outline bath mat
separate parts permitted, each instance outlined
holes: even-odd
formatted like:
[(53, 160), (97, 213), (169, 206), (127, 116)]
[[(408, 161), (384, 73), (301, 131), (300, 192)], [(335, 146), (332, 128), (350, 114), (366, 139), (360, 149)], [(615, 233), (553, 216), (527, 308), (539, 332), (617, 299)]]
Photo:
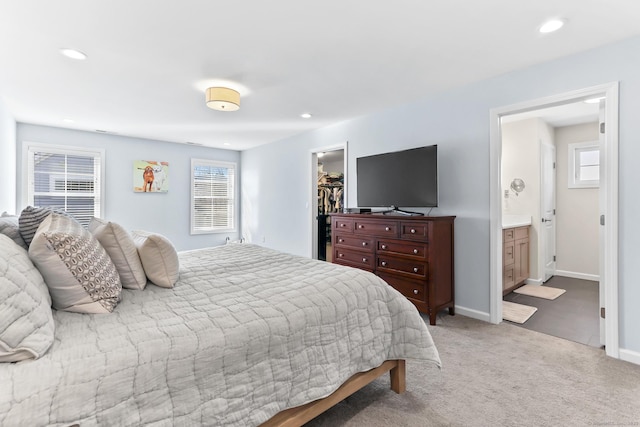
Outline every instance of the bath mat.
[(513, 291), (513, 292), (525, 295), (546, 299), (551, 300), (555, 299), (567, 291), (562, 289), (544, 286), (532, 285), (527, 284), (521, 287)]
[(503, 319), (512, 322), (522, 324), (526, 322), (537, 310), (537, 308), (520, 304), (510, 302), (506, 301), (503, 301)]

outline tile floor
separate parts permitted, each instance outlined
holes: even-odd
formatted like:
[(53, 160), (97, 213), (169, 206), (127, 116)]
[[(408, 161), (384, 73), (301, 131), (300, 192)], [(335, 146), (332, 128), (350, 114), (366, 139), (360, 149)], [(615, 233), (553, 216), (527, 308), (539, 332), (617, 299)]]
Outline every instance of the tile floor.
[(549, 300), (518, 294), (512, 292), (504, 296), (504, 300), (526, 305), (538, 307), (538, 309), (528, 321), (521, 325), (514, 323), (513, 324), (524, 328), (580, 343), (595, 347), (600, 347), (599, 336), (599, 295), (598, 282), (558, 276), (554, 276), (542, 286), (566, 289), (565, 293), (554, 300)]

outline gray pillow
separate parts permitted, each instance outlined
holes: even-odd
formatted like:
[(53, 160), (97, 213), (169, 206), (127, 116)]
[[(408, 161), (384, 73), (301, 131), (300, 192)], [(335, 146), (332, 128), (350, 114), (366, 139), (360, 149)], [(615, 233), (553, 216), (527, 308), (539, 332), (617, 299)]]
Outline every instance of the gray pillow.
[(0, 362), (15, 362), (32, 358), (37, 359), (47, 352), (54, 340), (54, 332), (55, 326), (51, 310), (51, 302), (48, 290), (40, 274), (29, 258), (26, 251), (17, 245), (8, 237), (0, 234)]
[(23, 248), (28, 250), (28, 247), (24, 241), (19, 231), (19, 220), (18, 216), (7, 214), (5, 211), (0, 217), (0, 234), (4, 234), (13, 240), (17, 244)]
[(64, 212), (48, 208), (27, 206), (21, 213), (19, 220), (19, 231), (27, 247), (29, 247), (34, 236), (41, 222), (53, 212), (56, 212), (67, 217), (72, 218), (71, 216)]
[(119, 273), (123, 288), (143, 290), (147, 283), (147, 278), (135, 244), (132, 238), (124, 228), (118, 224), (94, 217), (89, 224), (89, 230), (97, 239), (107, 252)]
[(34, 237), (29, 249), (29, 256), (42, 275), (51, 295), (53, 307), (59, 310), (87, 313), (111, 313), (119, 301), (122, 287), (118, 272), (105, 250), (91, 233), (73, 219), (54, 212), (43, 220)]

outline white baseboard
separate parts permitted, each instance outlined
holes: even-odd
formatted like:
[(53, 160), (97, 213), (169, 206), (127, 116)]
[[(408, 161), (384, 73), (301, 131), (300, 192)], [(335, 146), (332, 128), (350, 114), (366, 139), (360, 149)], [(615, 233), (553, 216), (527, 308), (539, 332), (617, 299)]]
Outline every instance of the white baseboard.
[(598, 275), (590, 274), (560, 270), (556, 270), (555, 273), (556, 275), (565, 277), (594, 281), (600, 281), (600, 276)]
[(459, 314), (468, 317), (487, 322), (490, 322), (491, 317), (489, 313), (479, 311), (456, 305), (455, 310), (456, 315)]
[(640, 365), (640, 352), (624, 349), (620, 349), (619, 352), (620, 359), (637, 365)]

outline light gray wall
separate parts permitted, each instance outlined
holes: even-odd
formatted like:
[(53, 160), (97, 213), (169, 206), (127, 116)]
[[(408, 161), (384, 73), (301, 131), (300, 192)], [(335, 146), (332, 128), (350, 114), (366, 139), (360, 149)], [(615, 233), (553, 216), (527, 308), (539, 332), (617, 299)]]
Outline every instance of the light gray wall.
[(15, 213), (16, 209), (16, 167), (15, 163), (16, 149), (15, 141), (16, 135), (16, 122), (9, 113), (1, 98), (0, 100), (0, 213), (6, 211), (10, 213)]
[(568, 144), (582, 142), (598, 141), (599, 135), (597, 122), (563, 127), (555, 129), (557, 155), (557, 270), (570, 273), (599, 276), (599, 188), (568, 188)]
[[(160, 233), (169, 238), (179, 251), (223, 244), (227, 236), (234, 240), (238, 238), (239, 232), (234, 233), (194, 235), (190, 235), (190, 176), (191, 158), (237, 162), (240, 169), (240, 152), (135, 138), (19, 123), (17, 127), (17, 173), (19, 178), (17, 184), (20, 210), (26, 206), (26, 200), (22, 200), (23, 186), (22, 146), (24, 141), (81, 147), (105, 149), (105, 184), (104, 217), (118, 223), (128, 230), (141, 229)], [(169, 193), (133, 193), (133, 160), (156, 160), (169, 162)]]
[[(310, 149), (348, 141), (349, 159), (347, 180), (351, 185), (347, 206), (355, 206), (355, 159), (360, 156), (438, 143), (439, 151), (440, 206), (432, 211), (434, 215), (457, 214), (455, 226), (456, 302), (458, 306), (484, 314), (489, 312), (490, 279), (489, 274), (490, 217), (489, 206), (489, 113), (491, 109), (614, 81), (620, 81), (620, 186), (619, 243), (620, 347), (640, 355), (640, 337), (636, 327), (640, 322), (640, 286), (636, 286), (640, 271), (640, 251), (636, 243), (640, 236), (640, 200), (637, 196), (635, 164), (640, 156), (640, 121), (636, 118), (640, 105), (640, 37), (627, 40), (444, 92), (421, 101), (352, 120), (242, 152), (243, 233), (255, 240), (264, 238), (267, 246), (306, 256), (311, 255), (311, 160)], [(281, 171), (282, 179), (273, 179)]]

